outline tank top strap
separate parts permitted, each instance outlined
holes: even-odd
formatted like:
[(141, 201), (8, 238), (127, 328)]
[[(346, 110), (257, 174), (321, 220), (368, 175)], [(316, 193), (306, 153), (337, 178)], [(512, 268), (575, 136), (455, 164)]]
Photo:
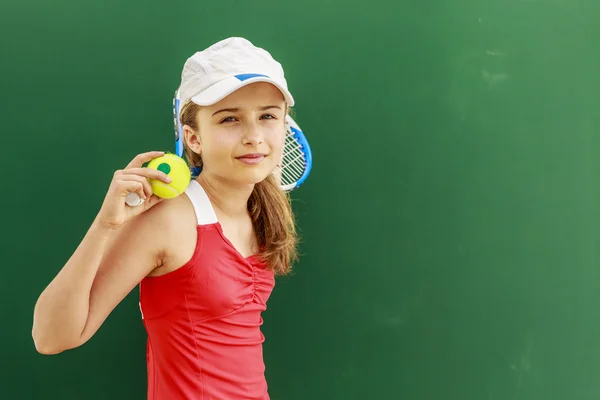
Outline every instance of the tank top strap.
[(192, 180), (185, 192), (192, 204), (196, 215), (198, 225), (206, 225), (213, 224), (218, 222), (217, 218), (209, 198), (202, 186), (195, 180)]

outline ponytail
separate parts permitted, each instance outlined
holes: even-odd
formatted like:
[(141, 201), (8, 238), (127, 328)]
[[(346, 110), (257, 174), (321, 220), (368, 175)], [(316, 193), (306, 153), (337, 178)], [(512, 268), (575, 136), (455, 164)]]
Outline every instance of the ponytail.
[(252, 220), (258, 243), (261, 249), (261, 255), (269, 267), (277, 274), (284, 275), (290, 272), (292, 263), (297, 260), (297, 235), (294, 218), (288, 194), (282, 191), (273, 176), (269, 175), (266, 179), (256, 184), (248, 202), (248, 207)]

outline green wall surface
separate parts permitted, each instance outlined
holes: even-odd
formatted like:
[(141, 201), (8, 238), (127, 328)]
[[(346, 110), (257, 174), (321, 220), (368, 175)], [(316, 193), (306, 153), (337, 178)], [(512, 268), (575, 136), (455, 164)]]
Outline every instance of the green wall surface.
[(269, 50), (283, 65), (296, 102), (296, 118), (312, 145), (314, 164), (310, 178), (293, 195), (302, 241), (302, 257), (292, 276), (279, 279), (264, 316), (265, 361), (272, 400), (340, 399), (473, 400), (593, 400), (600, 398), (600, 207), (600, 139), (600, 2), (587, 0), (276, 1), (52, 1), (32, 1), (0, 5), (0, 71), (4, 192), (2, 203), (4, 278), (0, 280), (1, 322), (0, 399), (144, 399), (146, 395), (145, 336), (134, 289), (86, 345), (52, 357), (37, 354), (31, 336), (33, 308), (38, 296), (74, 251), (100, 206), (113, 173), (141, 151), (173, 149), (171, 102), (185, 58), (227, 36), (242, 36)]

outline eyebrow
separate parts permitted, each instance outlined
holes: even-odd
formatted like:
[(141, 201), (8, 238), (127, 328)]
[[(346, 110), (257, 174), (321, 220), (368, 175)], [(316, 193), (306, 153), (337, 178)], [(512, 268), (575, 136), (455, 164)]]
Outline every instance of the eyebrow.
[[(216, 111), (211, 115), (214, 116), (220, 113), (226, 112), (230, 112), (235, 113), (240, 111), (240, 108), (227, 108)], [(263, 111), (271, 109), (277, 109), (281, 110), (282, 109), (280, 106), (274, 105), (269, 105), (267, 106), (263, 106), (258, 108), (258, 110)]]

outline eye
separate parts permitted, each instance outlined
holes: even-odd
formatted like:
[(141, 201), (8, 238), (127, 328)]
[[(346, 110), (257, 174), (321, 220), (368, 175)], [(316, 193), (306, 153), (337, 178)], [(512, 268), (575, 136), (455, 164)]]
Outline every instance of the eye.
[[(262, 116), (261, 115), (261, 120), (262, 118), (267, 119), (276, 119), (276, 117), (272, 114), (266, 114)], [(266, 117), (268, 118), (265, 118)]]
[(235, 121), (235, 117), (231, 116), (229, 117), (227, 117), (221, 120), (220, 123), (234, 122)]

